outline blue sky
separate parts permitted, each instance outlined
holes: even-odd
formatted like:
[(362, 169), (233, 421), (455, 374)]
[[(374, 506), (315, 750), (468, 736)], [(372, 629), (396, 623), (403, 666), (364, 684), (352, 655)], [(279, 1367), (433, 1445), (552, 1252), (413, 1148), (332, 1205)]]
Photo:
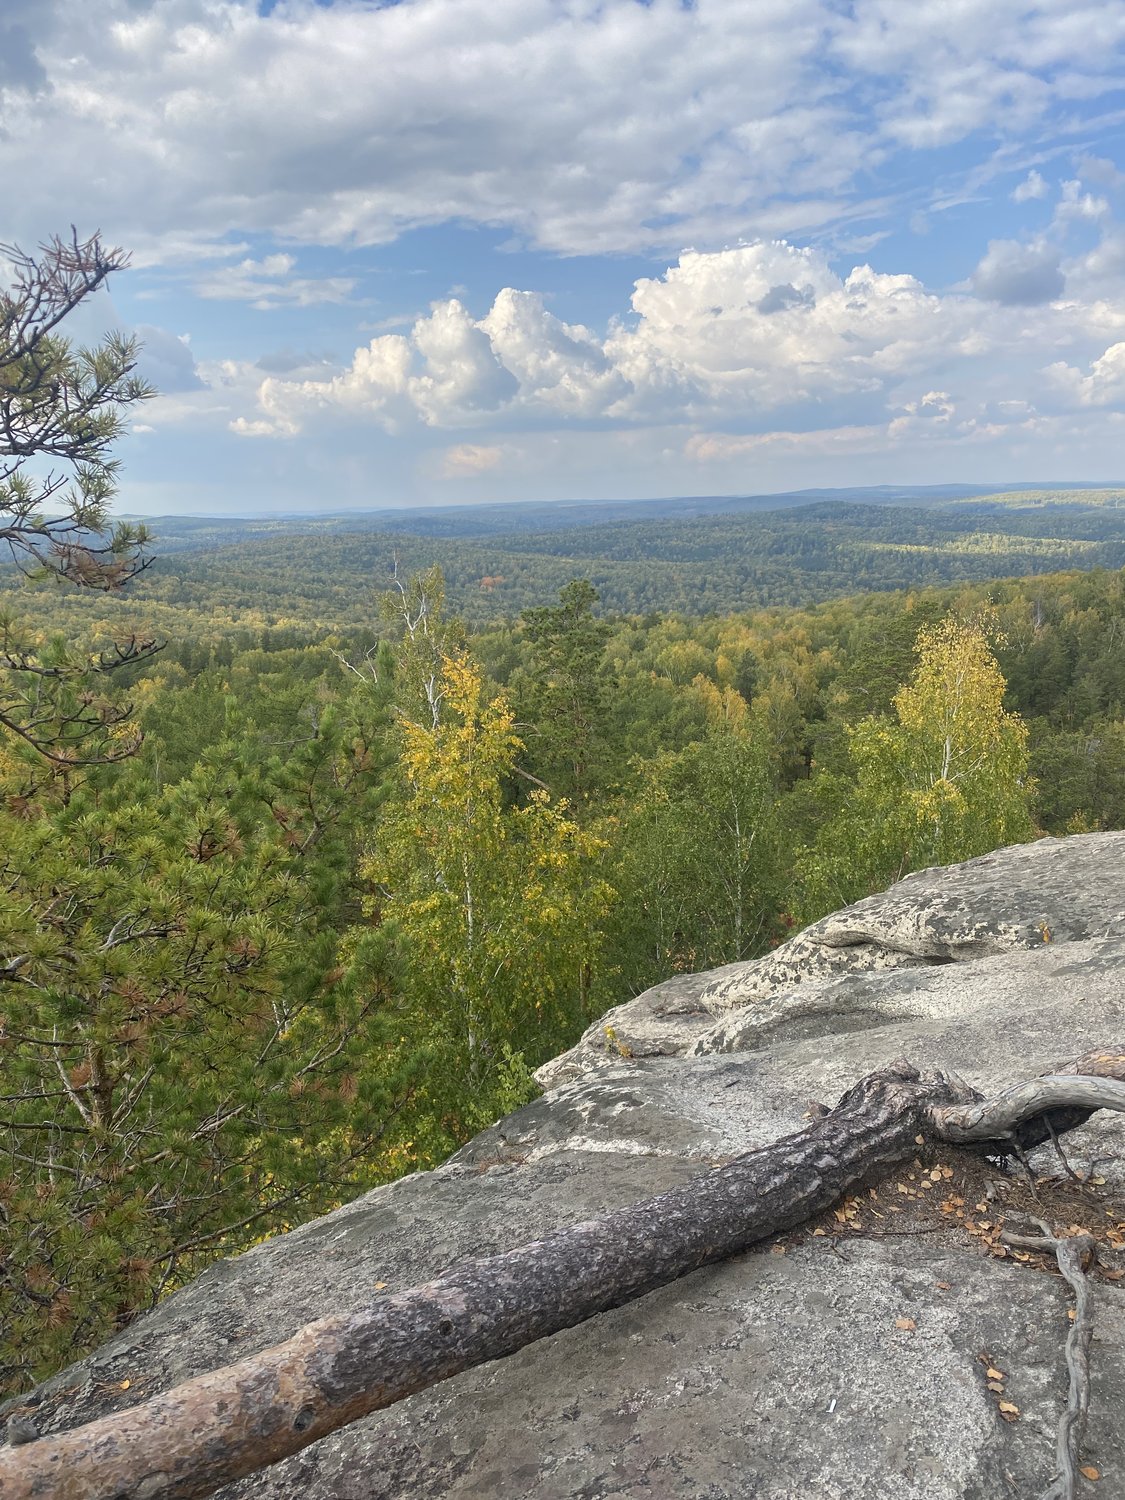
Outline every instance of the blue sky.
[(754, 492), (837, 484), (1125, 479), (1125, 0), (694, 0), (334, 0), (100, 0), (5, 0), (0, 10), (0, 237), (27, 246), (73, 222), (133, 251), (133, 265), (75, 331), (84, 338), (113, 323), (139, 332), (160, 398), (144, 408), (123, 446), (122, 509), (220, 514), (471, 502)]

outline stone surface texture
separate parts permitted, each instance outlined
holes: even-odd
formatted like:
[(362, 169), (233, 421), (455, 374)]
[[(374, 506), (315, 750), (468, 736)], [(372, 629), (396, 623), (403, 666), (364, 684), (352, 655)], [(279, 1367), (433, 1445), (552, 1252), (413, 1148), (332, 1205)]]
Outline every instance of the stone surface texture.
[[(548, 1093), (478, 1136), (439, 1169), (401, 1180), (231, 1261), (224, 1261), (18, 1405), (48, 1431), (68, 1427), (286, 1338), (304, 1323), (419, 1282), (459, 1260), (516, 1245), (545, 1231), (682, 1183), (732, 1156), (801, 1127), (811, 1100), (830, 1104), (859, 1076), (898, 1057), (954, 1071), (989, 1091), (1102, 1045), (1125, 1044), (1125, 832), (1043, 841), (917, 875), (814, 925), (759, 961), (670, 980), (611, 1013), (539, 1075)], [(939, 1215), (894, 1217), (896, 1182), (874, 1183), (857, 1230), (834, 1222), (785, 1237), (405, 1401), (221, 1492), (226, 1497), (389, 1500), (411, 1497), (758, 1500), (811, 1496), (832, 1500), (986, 1500), (1039, 1494), (1053, 1475), (1054, 1430), (1066, 1393), (1067, 1290), (1056, 1274), (991, 1255), (985, 1242)], [(1083, 1458), (1102, 1473), (1091, 1494), (1125, 1500), (1125, 1289), (1098, 1284), (1092, 1415)], [(1125, 1118), (1100, 1115), (1066, 1140), (1069, 1158), (1082, 1170), (1096, 1158), (1108, 1202), (1125, 1202)], [(1019, 1420), (1005, 1423), (985, 1382), (982, 1352), (1000, 1369)], [(1057, 1206), (1046, 1187), (1040, 1211), (1060, 1228), (1084, 1209), (1079, 1188)], [(971, 1161), (972, 1192), (1010, 1191), (998, 1168)], [(1037, 1151), (1031, 1165), (1044, 1176), (1062, 1172), (1051, 1152)]]

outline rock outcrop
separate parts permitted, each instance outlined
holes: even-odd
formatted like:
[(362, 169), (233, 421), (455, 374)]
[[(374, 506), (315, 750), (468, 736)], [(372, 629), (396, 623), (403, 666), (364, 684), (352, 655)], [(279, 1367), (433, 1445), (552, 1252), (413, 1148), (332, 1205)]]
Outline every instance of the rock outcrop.
[[(1035, 1153), (1039, 1202), (1019, 1177), (956, 1153), (915, 1165), (852, 1199), (826, 1220), (412, 1398), (220, 1493), (229, 1497), (383, 1500), (393, 1497), (647, 1497), (982, 1500), (1040, 1493), (1053, 1473), (1054, 1429), (1065, 1398), (1066, 1289), (1056, 1274), (996, 1253), (995, 1223), (1028, 1207), (1055, 1222), (1111, 1229), (1104, 1262), (1114, 1267), (1113, 1226), (1125, 1218), (1125, 1120), (1101, 1114), (1065, 1140), (1070, 1161), (1105, 1184), (1075, 1185), (1049, 1149)], [(955, 1071), (988, 1091), (1102, 1044), (1125, 1042), (1125, 833), (1047, 840), (913, 877), (806, 930), (760, 961), (668, 981), (602, 1019), (574, 1049), (540, 1071), (547, 1094), (478, 1136), (442, 1167), (378, 1190), (318, 1221), (218, 1265), (18, 1406), (46, 1432), (72, 1426), (285, 1338), (306, 1322), (421, 1281), (464, 1257), (489, 1253), (687, 1180), (729, 1157), (799, 1128), (812, 1100), (831, 1102), (857, 1078), (896, 1057)], [(1101, 1472), (1097, 1495), (1125, 1498), (1125, 1289), (1099, 1284), (1091, 1420), (1083, 1457)], [(980, 1356), (1004, 1374), (1003, 1393), (1019, 1419), (1004, 1421)]]

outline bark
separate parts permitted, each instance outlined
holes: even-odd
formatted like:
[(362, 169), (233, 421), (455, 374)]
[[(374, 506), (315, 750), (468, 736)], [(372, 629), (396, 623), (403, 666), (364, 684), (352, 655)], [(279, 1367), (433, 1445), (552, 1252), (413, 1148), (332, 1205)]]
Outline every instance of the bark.
[(289, 1455), (352, 1421), (461, 1372), (592, 1317), (819, 1214), (862, 1178), (914, 1155), (918, 1139), (972, 1141), (995, 1153), (1047, 1139), (1046, 1117), (1058, 1133), (1085, 1119), (1098, 1107), (1125, 1109), (1125, 1051), (1115, 1048), (986, 1101), (958, 1079), (897, 1063), (862, 1080), (831, 1110), (796, 1134), (750, 1153), (675, 1190), (562, 1230), (500, 1255), (464, 1263), (433, 1280), (350, 1314), (329, 1317), (308, 1325), (285, 1343), (176, 1387), (136, 1407), (73, 1430), (0, 1452), (0, 1492), (6, 1500), (191, 1500)]

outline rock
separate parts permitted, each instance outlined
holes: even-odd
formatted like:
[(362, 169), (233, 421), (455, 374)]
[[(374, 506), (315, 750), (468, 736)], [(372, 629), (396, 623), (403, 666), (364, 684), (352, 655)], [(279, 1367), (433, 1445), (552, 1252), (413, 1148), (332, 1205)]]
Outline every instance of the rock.
[[(538, 1069), (537, 1079), (547, 1089), (603, 1067), (615, 1055), (673, 1055), (708, 1049), (714, 1017), (768, 998), (772, 1010), (778, 996), (807, 983), (894, 969), (931, 967), (977, 960), (1023, 947), (1032, 950), (1125, 931), (1125, 831), (1040, 841), (1001, 850), (958, 865), (916, 872), (882, 892), (816, 922), (761, 959), (671, 980), (618, 1007), (589, 1028), (574, 1048)], [(826, 1008), (839, 1014), (839, 1026), (866, 1025), (863, 1011), (847, 1004), (847, 989), (834, 993)]]
[[(1056, 1226), (1125, 1213), (1125, 1118), (1100, 1115), (1065, 1140), (1070, 1160), (1108, 1179), (1098, 1198), (1068, 1182), (1044, 1185), (1036, 1205), (1019, 1179), (957, 1152), (941, 1157), (954, 1178), (933, 1180), (912, 1166), (819, 1225), (705, 1271), (358, 1422), (272, 1469), (222, 1490), (228, 1499), (389, 1500), (394, 1497), (770, 1500), (809, 1495), (831, 1500), (983, 1500), (1042, 1491), (1053, 1474), (1054, 1430), (1066, 1393), (1067, 1290), (1057, 1275), (989, 1253), (986, 1226), (1024, 1200)], [(1044, 841), (910, 879), (813, 927), (758, 963), (673, 980), (606, 1017), (569, 1056), (561, 1086), (483, 1132), (438, 1170), (404, 1179), (208, 1271), (96, 1352), (9, 1409), (33, 1413), (40, 1435), (70, 1426), (283, 1339), (307, 1321), (419, 1282), (463, 1257), (489, 1253), (626, 1202), (654, 1194), (802, 1126), (812, 1100), (830, 1103), (858, 1077), (897, 1056), (953, 1070), (989, 1090), (1098, 1046), (1125, 1041), (1125, 834)], [(1098, 1496), (1125, 1498), (1125, 1291), (1098, 1285), (1092, 1412), (1083, 1458), (1102, 1472)], [(1004, 1373), (1004, 1398), (1019, 1408), (1018, 1422), (1002, 1421), (980, 1354)], [(969, 1232), (930, 1200), (958, 1186), (975, 1229)], [(1063, 1176), (1050, 1149), (1036, 1152), (1034, 1169)]]

